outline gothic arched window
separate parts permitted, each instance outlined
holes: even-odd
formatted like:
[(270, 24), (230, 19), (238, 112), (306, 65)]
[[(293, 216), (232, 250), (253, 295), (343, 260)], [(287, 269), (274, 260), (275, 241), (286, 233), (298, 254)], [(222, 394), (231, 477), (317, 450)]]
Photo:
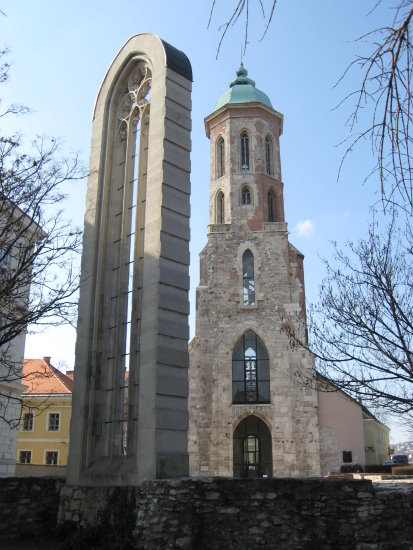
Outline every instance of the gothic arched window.
[(222, 177), (225, 173), (225, 144), (224, 140), (222, 136), (221, 135), (218, 139), (217, 144), (217, 176), (218, 178)]
[(253, 331), (247, 331), (238, 341), (234, 348), (232, 359), (232, 377), (233, 403), (270, 403), (270, 383), (269, 360), (268, 352), (260, 338)]
[(241, 170), (244, 171), (249, 171), (250, 167), (249, 160), (249, 138), (247, 132), (243, 132), (241, 135)]
[(276, 220), (276, 201), (274, 192), (271, 189), (268, 193), (267, 197), (268, 205), (268, 221), (271, 222), (275, 222)]
[(243, 206), (246, 205), (250, 205), (251, 203), (251, 194), (250, 190), (248, 186), (244, 186), (241, 191), (241, 203)]
[(246, 250), (244, 254), (242, 259), (243, 279), (243, 305), (255, 305), (255, 291), (254, 268), (254, 256), (250, 250)]
[(216, 223), (219, 224), (224, 224), (225, 222), (225, 199), (224, 194), (221, 190), (217, 195), (216, 202)]
[(265, 139), (265, 160), (266, 174), (271, 175), (275, 174), (274, 173), (273, 156), (273, 143), (272, 139), (268, 134)]

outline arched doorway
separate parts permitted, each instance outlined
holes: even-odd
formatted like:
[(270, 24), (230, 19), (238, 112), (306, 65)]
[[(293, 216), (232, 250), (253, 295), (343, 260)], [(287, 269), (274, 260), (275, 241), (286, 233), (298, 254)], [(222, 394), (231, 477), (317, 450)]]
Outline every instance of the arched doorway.
[(261, 419), (254, 415), (250, 415), (241, 421), (235, 430), (233, 438), (233, 473), (234, 477), (272, 477), (272, 456), (271, 435), (270, 431), (266, 425)]

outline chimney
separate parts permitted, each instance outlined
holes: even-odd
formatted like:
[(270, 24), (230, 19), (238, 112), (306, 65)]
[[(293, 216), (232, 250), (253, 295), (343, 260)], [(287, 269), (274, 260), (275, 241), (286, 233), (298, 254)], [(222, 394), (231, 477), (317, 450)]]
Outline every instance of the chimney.
[(66, 370), (66, 376), (72, 380), (74, 380), (74, 370)]
[(50, 364), (51, 356), (44, 356), (43, 359), (49, 366)]

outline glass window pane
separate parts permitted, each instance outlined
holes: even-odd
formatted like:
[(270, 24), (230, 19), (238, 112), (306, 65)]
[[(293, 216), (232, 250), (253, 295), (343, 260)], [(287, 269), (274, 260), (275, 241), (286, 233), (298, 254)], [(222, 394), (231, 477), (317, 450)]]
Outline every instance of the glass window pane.
[(261, 402), (270, 402), (270, 387), (269, 382), (260, 382), (258, 386), (258, 401)]
[(244, 349), (247, 350), (250, 348), (255, 351), (256, 349), (256, 336), (253, 332), (249, 331), (244, 336)]
[(244, 356), (244, 350), (243, 343), (243, 339), (241, 338), (237, 343), (235, 346), (233, 353), (233, 356), (232, 356), (234, 360), (242, 360), (243, 362)]
[(261, 339), (257, 337), (257, 355), (258, 359), (267, 359), (269, 358), (267, 350)]
[(258, 363), (258, 377), (260, 381), (269, 381), (270, 377), (269, 368), (269, 361), (267, 360), (260, 360)]
[(236, 403), (245, 403), (245, 399), (244, 382), (233, 382), (232, 386), (233, 388), (233, 402)]
[(238, 381), (242, 382), (244, 379), (244, 361), (242, 360), (233, 360), (232, 364), (233, 370), (232, 368), (232, 373), (233, 381)]

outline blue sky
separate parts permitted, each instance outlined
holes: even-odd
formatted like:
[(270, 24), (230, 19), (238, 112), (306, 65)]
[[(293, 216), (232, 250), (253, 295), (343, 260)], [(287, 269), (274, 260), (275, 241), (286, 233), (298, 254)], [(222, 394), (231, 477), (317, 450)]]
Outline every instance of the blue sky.
[[(187, 54), (193, 67), (191, 241), (191, 335), (194, 331), (194, 292), (199, 279), (198, 254), (205, 243), (208, 220), (209, 148), (203, 120), (213, 109), (216, 99), (228, 86), (239, 66), (244, 29), (242, 19), (229, 33), (222, 45), (218, 61), (215, 56), (220, 36), (218, 28), (230, 16), (232, 0), (218, 0), (209, 30), (207, 26), (211, 1), (178, 0), (72, 0), (68, 2), (44, 0), (2, 0), (0, 7), (6, 16), (0, 15), (0, 45), (9, 47), (12, 66), (10, 81), (0, 93), (6, 103), (11, 100), (28, 105), (33, 112), (27, 117), (2, 122), (2, 129), (7, 132), (20, 131), (29, 138), (37, 134), (62, 137), (67, 150), (78, 150), (87, 165), (90, 145), (92, 108), (101, 82), (114, 56), (130, 36), (143, 32), (153, 32)], [(334, 85), (354, 56), (369, 47), (366, 41), (354, 42), (357, 37), (391, 20), (390, 1), (385, 1), (369, 16), (375, 1), (345, 0), (319, 0), (312, 2), (293, 0), (278, 0), (273, 22), (264, 40), (259, 42), (264, 26), (257, 1), (250, 20), (249, 43), (243, 62), (257, 86), (269, 95), (275, 109), (284, 114), (284, 133), (281, 139), (281, 157), (285, 199), (285, 213), (292, 243), (305, 254), (306, 299), (315, 301), (322, 274), (320, 257), (331, 254), (330, 241), (344, 242), (365, 234), (369, 215), (368, 207), (375, 201), (376, 181), (363, 182), (371, 161), (368, 147), (355, 151), (345, 164), (339, 182), (337, 176), (344, 148), (336, 146), (349, 134), (345, 122), (349, 112), (348, 108), (333, 109), (343, 97), (360, 84), (361, 72), (353, 71), (339, 87)], [(75, 331), (69, 327), (27, 337), (26, 357), (52, 356), (54, 364), (64, 362), (71, 368), (74, 362)], [(87, 183), (77, 183), (67, 188), (68, 198), (65, 208), (69, 217), (82, 227)]]

